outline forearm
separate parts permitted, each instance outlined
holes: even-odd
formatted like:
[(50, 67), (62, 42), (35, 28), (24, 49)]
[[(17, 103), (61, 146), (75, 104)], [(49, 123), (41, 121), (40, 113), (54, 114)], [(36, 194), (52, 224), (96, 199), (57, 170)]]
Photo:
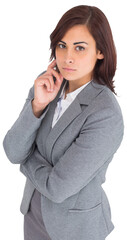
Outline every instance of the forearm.
[(7, 156), (12, 163), (20, 163), (24, 162), (26, 158), (30, 155), (33, 150), (34, 146), (34, 143), (37, 133), (38, 130), (44, 117), (48, 110), (48, 105), (41, 113), (41, 114), (40, 118), (38, 118), (34, 115), (31, 101), (29, 101), (19, 116), (19, 117), (13, 125), (12, 127), (7, 133), (4, 139), (3, 143), (4, 149), (6, 153)]
[[(52, 173), (53, 167), (50, 163), (35, 150), (35, 151), (26, 162), (20, 165), (20, 171), (32, 182), (34, 186), (39, 192), (52, 201), (57, 202), (59, 202), (58, 195), (58, 194), (52, 192), (52, 187), (50, 190), (49, 182), (50, 174)], [(56, 185), (57, 187), (57, 182)]]

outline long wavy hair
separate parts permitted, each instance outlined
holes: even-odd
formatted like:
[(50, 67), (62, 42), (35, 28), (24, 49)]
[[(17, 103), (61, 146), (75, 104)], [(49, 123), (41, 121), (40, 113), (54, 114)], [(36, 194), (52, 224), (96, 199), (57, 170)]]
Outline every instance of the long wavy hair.
[(107, 87), (111, 89), (112, 92), (116, 94), (114, 88), (115, 88), (114, 83), (113, 77), (114, 77), (116, 69), (117, 59), (115, 44), (114, 43), (111, 29), (108, 21), (106, 17), (102, 11), (96, 7), (92, 6), (83, 5), (79, 5), (79, 6), (74, 7), (67, 11), (61, 18), (55, 28), (53, 32), (51, 33), (50, 38), (51, 43), (50, 44), (51, 53), (50, 60), (51, 60), (55, 57), (55, 53), (56, 47), (58, 43), (63, 37), (69, 29), (76, 25), (81, 24), (86, 26), (93, 37), (96, 43), (96, 48), (102, 52), (104, 56), (104, 59), (98, 60), (97, 61), (94, 68), (93, 75), (94, 80), (100, 84), (107, 85)]

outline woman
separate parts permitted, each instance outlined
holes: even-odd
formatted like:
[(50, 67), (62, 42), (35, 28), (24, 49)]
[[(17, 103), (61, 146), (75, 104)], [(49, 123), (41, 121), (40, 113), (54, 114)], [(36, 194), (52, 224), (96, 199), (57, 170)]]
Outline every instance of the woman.
[(10, 161), (16, 164), (20, 164), (20, 169), (27, 179), (20, 211), (24, 214), (24, 240), (50, 240), (104, 240), (109, 233), (115, 228), (111, 220), (111, 213), (109, 203), (106, 195), (101, 185), (105, 182), (105, 176), (107, 168), (119, 146), (123, 137), (123, 121), (121, 111), (115, 96), (115, 92), (113, 82), (113, 78), (116, 68), (116, 52), (110, 27), (108, 21), (103, 13), (98, 8), (89, 6), (81, 5), (68, 10), (62, 17), (50, 37), (51, 41), (51, 62), (46, 71), (39, 75), (35, 81), (34, 86), (30, 89), (28, 97), (22, 111), (14, 124), (6, 135), (3, 143), (5, 151)]

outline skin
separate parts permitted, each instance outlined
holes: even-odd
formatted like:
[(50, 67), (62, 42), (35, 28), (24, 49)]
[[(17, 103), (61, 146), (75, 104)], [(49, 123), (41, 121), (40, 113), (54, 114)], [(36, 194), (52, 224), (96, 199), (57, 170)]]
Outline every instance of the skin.
[[(94, 39), (90, 33), (85, 25), (77, 25), (69, 29), (64, 36), (57, 45), (55, 52), (56, 58), (48, 67), (46, 72), (35, 80), (34, 85), (34, 98), (32, 101), (32, 106), (34, 115), (39, 118), (45, 108), (56, 96), (61, 86), (63, 79), (64, 78), (69, 81), (69, 86), (66, 90), (66, 94), (75, 90), (83, 85), (88, 82), (92, 80), (92, 76), (95, 64), (98, 59), (103, 59), (104, 57), (100, 51), (96, 49), (96, 43)], [(59, 74), (55, 69), (56, 63), (59, 70)], [(56, 82), (54, 84), (53, 75), (56, 79)]]
[[(96, 43), (94, 39), (90, 33), (85, 25), (77, 25), (68, 30), (64, 36), (58, 44), (56, 48), (56, 60), (58, 68), (63, 77), (69, 81), (69, 88), (68, 92), (71, 92), (75, 90), (91, 80), (92, 80), (93, 69), (94, 69), (97, 59), (103, 59), (104, 57), (102, 53), (98, 50), (96, 48)], [(84, 43), (75, 44), (73, 43), (78, 43), (76, 42), (86, 42)], [(69, 69), (73, 69), (72, 71)], [(65, 68), (70, 68), (68, 69)]]

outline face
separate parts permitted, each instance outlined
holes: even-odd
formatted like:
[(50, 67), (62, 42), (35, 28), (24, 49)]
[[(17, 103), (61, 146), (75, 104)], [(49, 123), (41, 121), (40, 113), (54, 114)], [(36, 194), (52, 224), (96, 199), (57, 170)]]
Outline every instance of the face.
[(99, 50), (96, 49), (96, 43), (94, 39), (90, 33), (85, 25), (76, 25), (69, 29), (64, 36), (57, 45), (55, 52), (57, 65), (60, 72), (66, 80), (73, 81), (78, 85), (81, 86), (81, 85), (86, 83), (92, 79), (92, 75), (95, 64), (97, 60), (97, 59), (101, 59), (105, 57), (103, 55)]

